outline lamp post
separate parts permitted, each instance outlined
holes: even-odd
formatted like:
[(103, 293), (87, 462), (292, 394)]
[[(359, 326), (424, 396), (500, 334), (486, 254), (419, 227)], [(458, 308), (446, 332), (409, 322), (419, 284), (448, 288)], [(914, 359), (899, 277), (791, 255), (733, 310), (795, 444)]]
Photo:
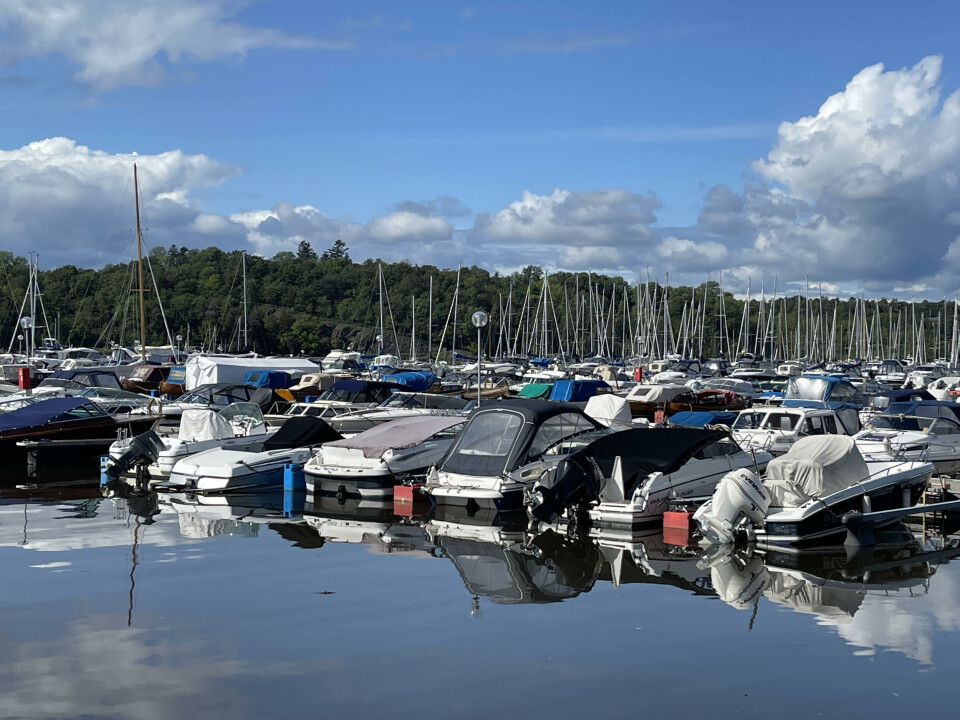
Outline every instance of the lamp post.
[(19, 346), (19, 353), (23, 355), (23, 342), (24, 338), (23, 334), (18, 334), (17, 337), (18, 342)]
[(25, 316), (20, 319), (20, 325), (28, 339), (27, 340), (26, 354), (28, 358), (32, 353), (33, 349), (29, 338), (32, 336), (32, 333), (25, 332), (29, 330), (33, 327), (33, 319), (29, 316)]
[(183, 338), (179, 333), (176, 337), (177, 344), (176, 353), (176, 360), (178, 364), (181, 358), (180, 357), (180, 344)]
[(488, 316), (485, 312), (477, 310), (472, 316), (472, 323), (477, 329), (477, 376), (478, 380), (477, 391), (477, 406), (480, 407), (481, 377), (481, 329), (487, 325), (489, 320)]

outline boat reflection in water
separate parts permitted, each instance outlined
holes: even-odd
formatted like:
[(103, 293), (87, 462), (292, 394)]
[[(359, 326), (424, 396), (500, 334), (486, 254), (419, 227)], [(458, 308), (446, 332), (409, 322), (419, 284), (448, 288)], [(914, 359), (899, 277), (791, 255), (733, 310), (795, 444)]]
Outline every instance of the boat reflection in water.
[(324, 542), (368, 545), (370, 553), (425, 557), (435, 557), (435, 547), (419, 524), (411, 519), (395, 515), (392, 501), (376, 497), (368, 498), (353, 494), (339, 496), (309, 495), (305, 504), (303, 520), (308, 528)]
[(550, 603), (572, 598), (590, 590), (598, 578), (602, 557), (596, 544), (589, 540), (576, 540), (549, 530), (529, 539), (524, 532), (526, 513), (499, 513), (492, 511), (470, 515), (463, 506), (438, 506), (436, 518), (425, 524), (425, 530), (455, 567), (468, 591), (476, 597), (488, 597), (501, 604)]
[[(701, 558), (700, 565), (710, 571), (713, 584), (720, 598), (735, 608), (752, 611), (750, 626), (754, 625), (761, 597), (795, 612), (817, 616), (818, 624), (834, 628), (849, 645), (859, 648), (855, 654), (872, 655), (880, 648), (897, 651), (923, 664), (932, 664), (930, 612), (939, 626), (952, 614), (943, 609), (956, 606), (956, 588), (949, 585), (939, 586), (932, 579), (941, 566), (960, 555), (960, 546), (955, 539), (924, 545), (903, 525), (886, 534), (886, 542), (874, 548), (841, 547), (821, 552), (757, 552), (750, 549), (716, 548)], [(948, 596), (933, 601), (930, 596), (938, 594), (938, 588)], [(916, 603), (921, 598), (926, 598), (927, 603)]]

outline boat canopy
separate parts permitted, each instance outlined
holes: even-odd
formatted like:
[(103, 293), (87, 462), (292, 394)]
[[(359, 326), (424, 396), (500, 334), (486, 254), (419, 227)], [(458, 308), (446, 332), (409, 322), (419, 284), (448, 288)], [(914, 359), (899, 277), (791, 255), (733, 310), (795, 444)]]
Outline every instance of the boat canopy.
[(596, 468), (600, 469), (605, 477), (611, 477), (617, 456), (621, 459), (624, 482), (624, 497), (630, 497), (636, 487), (654, 472), (669, 474), (678, 470), (691, 459), (697, 451), (728, 436), (728, 432), (714, 429), (664, 427), (660, 428), (637, 428), (614, 433), (600, 438), (584, 448), (570, 455), (561, 462), (557, 469), (555, 488), (572, 488), (585, 482), (596, 482)]
[(118, 390), (122, 388), (115, 372), (108, 370), (89, 368), (80, 368), (71, 370), (59, 370), (54, 372), (42, 381), (38, 387), (67, 387), (70, 383), (86, 387), (105, 387)]
[(632, 388), (626, 397), (629, 401), (656, 403), (670, 402), (678, 398), (683, 402), (692, 402), (696, 399), (692, 390), (685, 385), (673, 384), (652, 384), (648, 385), (638, 385)]
[(578, 406), (573, 404), (514, 398), (481, 407), (473, 413), (441, 467), (442, 471), (468, 475), (488, 477), (511, 471), (540, 456), (551, 446), (571, 436), (603, 427), (600, 423), (586, 415)]
[(304, 415), (299, 415), (287, 419), (272, 436), (263, 443), (263, 451), (294, 448), (320, 444), (331, 441), (342, 439), (342, 435), (323, 420), (317, 417)]
[(265, 370), (260, 369), (247, 371), (242, 384), (254, 387), (264, 387), (274, 389), (285, 389), (290, 387), (293, 382), (291, 375), (287, 372), (282, 370)]
[(87, 399), (75, 397), (64, 397), (39, 401), (21, 408), (0, 414), (0, 432), (23, 429), (41, 426), (51, 422), (72, 419), (82, 419), (88, 417), (101, 417), (107, 415), (104, 411)]
[(352, 437), (327, 443), (327, 446), (361, 450), (365, 458), (381, 457), (388, 449), (398, 450), (416, 446), (443, 431), (466, 422), (466, 418), (457, 416), (424, 416), (400, 419), (383, 423)]
[(866, 479), (870, 474), (867, 466), (852, 437), (839, 435), (818, 435), (800, 438), (787, 453), (770, 461), (767, 467), (765, 484), (772, 496), (771, 506), (797, 507), (814, 498), (822, 498)]
[(361, 380), (349, 378), (343, 378), (337, 380), (319, 395), (319, 400), (328, 401), (355, 402), (371, 402), (378, 403), (383, 401), (397, 389), (397, 385), (386, 382)]

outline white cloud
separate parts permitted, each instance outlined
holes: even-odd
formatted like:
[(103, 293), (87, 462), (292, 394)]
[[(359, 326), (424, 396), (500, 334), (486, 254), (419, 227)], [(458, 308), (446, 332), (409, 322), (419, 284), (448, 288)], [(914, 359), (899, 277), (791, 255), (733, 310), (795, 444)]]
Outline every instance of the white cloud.
[(670, 271), (680, 268), (686, 271), (711, 270), (722, 266), (726, 262), (728, 253), (726, 246), (718, 242), (712, 241), (703, 241), (698, 243), (687, 239), (670, 236), (662, 239), (656, 249), (657, 254), (664, 262), (664, 266)]
[(198, 220), (199, 211), (189, 200), (190, 192), (199, 187), (216, 185), (237, 172), (237, 168), (202, 155), (186, 155), (177, 149), (155, 155), (111, 154), (81, 145), (62, 137), (37, 141), (20, 148), (0, 152), (0, 232), (6, 249), (22, 255), (34, 249), (41, 252), (43, 268), (68, 263), (92, 266), (130, 257), (133, 245), (134, 210), (132, 165), (137, 162), (141, 197), (141, 219), (151, 246), (188, 239), (199, 229), (207, 233), (206, 242), (210, 243), (211, 219)]
[(156, 85), (164, 79), (166, 64), (209, 61), (224, 57), (241, 55), (258, 48), (315, 49), (343, 49), (350, 46), (344, 41), (289, 35), (274, 29), (249, 27), (230, 19), (240, 10), (238, 4), (227, 0), (209, 0), (199, 3), (188, 0), (60, 0), (55, 3), (26, 0), (5, 0), (0, 7), (0, 28), (6, 28), (8, 55), (16, 59), (61, 54), (70, 62), (80, 67), (74, 78), (101, 91), (124, 85)]
[(418, 240), (435, 241), (449, 240), (452, 236), (453, 226), (447, 221), (441, 218), (431, 217), (425, 217), (411, 212), (399, 211), (390, 214), (384, 217), (372, 219), (367, 227), (367, 234), (370, 239), (381, 242)]
[(889, 291), (905, 282), (952, 294), (960, 261), (951, 248), (959, 236), (954, 220), (960, 208), (960, 91), (951, 92), (941, 104), (941, 58), (928, 56), (911, 68), (887, 70), (880, 64), (863, 69), (838, 93), (825, 100), (817, 114), (781, 124), (776, 146), (752, 167), (765, 181), (750, 181), (739, 194), (722, 185), (708, 191), (695, 233), (725, 243), (732, 267), (751, 264), (789, 281), (807, 276), (843, 287)]

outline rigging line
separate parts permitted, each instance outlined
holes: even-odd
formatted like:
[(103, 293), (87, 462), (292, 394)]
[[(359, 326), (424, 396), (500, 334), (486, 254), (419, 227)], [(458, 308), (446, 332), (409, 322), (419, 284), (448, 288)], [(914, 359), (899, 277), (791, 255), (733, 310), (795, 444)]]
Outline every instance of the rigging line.
[(226, 311), (232, 297), (232, 292), (236, 284), (237, 277), (239, 277), (241, 266), (238, 262), (237, 268), (229, 289), (225, 296), (218, 323), (225, 325), (225, 319)]
[(147, 265), (153, 285), (155, 294), (166, 334), (167, 340), (171, 350), (174, 346), (172, 337), (167, 320), (160, 295), (156, 278), (152, 266), (150, 258), (149, 248), (143, 239), (141, 239), (142, 245), (148, 249), (146, 257)]

